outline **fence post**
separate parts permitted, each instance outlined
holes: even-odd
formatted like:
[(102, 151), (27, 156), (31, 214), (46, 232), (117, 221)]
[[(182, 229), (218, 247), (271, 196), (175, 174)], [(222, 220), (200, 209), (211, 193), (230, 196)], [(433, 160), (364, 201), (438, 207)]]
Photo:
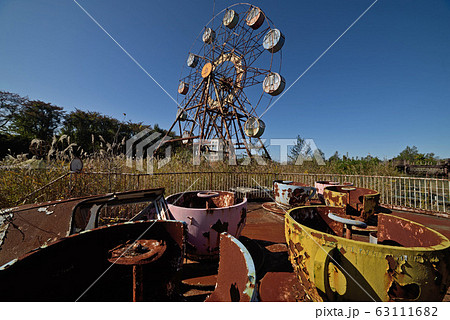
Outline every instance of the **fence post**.
[(213, 175), (211, 171), (209, 174), (209, 190), (213, 190), (212, 185), (212, 181)]
[(71, 193), (72, 181), (72, 172), (70, 172), (69, 175), (69, 183), (68, 187), (67, 198), (70, 198)]

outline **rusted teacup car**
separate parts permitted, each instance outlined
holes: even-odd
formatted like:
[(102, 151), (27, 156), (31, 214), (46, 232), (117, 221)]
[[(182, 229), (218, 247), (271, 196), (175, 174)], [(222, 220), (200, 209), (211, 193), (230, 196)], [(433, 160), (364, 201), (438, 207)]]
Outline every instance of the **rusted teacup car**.
[(351, 222), (353, 217), (345, 214), (344, 208), (324, 206), (305, 206), (289, 210), (285, 220), (285, 234), (289, 252), (289, 258), (294, 269), (309, 295), (316, 301), (442, 301), (449, 285), (450, 241), (441, 234), (420, 224), (389, 214), (378, 214), (377, 243), (369, 243), (369, 235), (354, 234), (351, 240), (344, 237), (344, 224), (338, 221)]
[(337, 181), (333, 181), (327, 180), (325, 181), (316, 181), (315, 183), (315, 187), (317, 191), (317, 195), (320, 201), (324, 204), (325, 204), (325, 200), (323, 196), (324, 190), (326, 187), (335, 186), (353, 186), (353, 183), (349, 182), (346, 182), (340, 183)]
[(233, 192), (219, 191), (195, 191), (175, 194), (166, 198), (167, 203), (171, 214), (171, 218), (177, 220), (184, 221), (188, 224), (187, 253), (188, 257), (198, 260), (201, 259), (217, 259), (219, 252), (219, 241), (221, 232), (226, 232), (235, 237), (239, 236), (245, 224), (247, 213), (247, 198), (237, 198)]
[(374, 214), (380, 199), (380, 194), (377, 190), (348, 186), (330, 186), (324, 188), (323, 196), (325, 200), (325, 204), (328, 206), (337, 206), (346, 208), (346, 213), (350, 215), (361, 217), (362, 220), (367, 220)]
[(288, 208), (296, 206), (305, 205), (307, 201), (312, 199), (316, 193), (316, 188), (303, 183), (295, 182), (291, 181), (275, 180), (273, 183), (273, 192), (276, 204), (283, 208)]
[(63, 238), (38, 248), (0, 267), (0, 282), (4, 290), (0, 290), (0, 301), (170, 301), (178, 301), (182, 299), (178, 291), (179, 277), (185, 250), (186, 223), (178, 221), (165, 221), (152, 220), (123, 223), (101, 227)]
[(162, 219), (167, 216), (168, 209), (164, 197), (164, 188), (112, 193), (107, 194), (60, 200), (36, 204), (25, 205), (7, 209), (0, 211), (0, 265), (25, 254), (32, 250), (51, 243), (61, 238), (84, 231), (93, 229), (103, 224), (128, 221), (155, 219)]

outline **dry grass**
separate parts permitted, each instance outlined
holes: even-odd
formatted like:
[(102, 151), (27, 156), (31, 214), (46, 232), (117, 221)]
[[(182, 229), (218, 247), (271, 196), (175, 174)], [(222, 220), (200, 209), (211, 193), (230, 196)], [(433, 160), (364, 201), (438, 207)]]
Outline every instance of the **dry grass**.
[[(228, 161), (210, 162), (203, 159), (200, 165), (193, 165), (192, 153), (187, 150), (182, 150), (173, 155), (170, 161), (159, 169), (156, 161), (154, 161), (154, 175), (137, 175), (144, 173), (132, 168), (127, 167), (125, 155), (118, 152), (123, 143), (111, 144), (102, 141), (102, 149), (91, 155), (81, 150), (77, 152), (84, 163), (83, 175), (68, 175), (40, 191), (36, 191), (69, 172), (69, 164), (76, 150), (76, 145), (70, 142), (70, 137), (62, 136), (58, 139), (54, 138), (50, 148), (42, 159), (28, 159), (24, 156), (8, 156), (0, 162), (0, 208), (7, 208), (18, 204), (38, 202), (117, 191), (134, 190), (141, 188), (166, 187), (166, 195), (188, 188), (199, 177), (202, 185), (198, 184), (194, 189), (208, 188), (214, 182), (216, 188), (229, 185), (230, 179), (243, 173), (252, 173), (246, 179), (258, 178), (260, 182), (270, 186), (271, 180), (285, 173), (374, 175), (391, 176), (399, 176), (398, 172), (389, 164), (375, 160), (344, 160), (329, 162), (320, 167), (316, 162), (306, 161), (302, 166), (290, 165), (281, 165), (277, 162), (266, 160), (266, 165), (259, 165), (255, 162), (245, 165), (242, 159), (238, 159), (238, 165), (230, 165)], [(216, 175), (207, 177), (192, 172), (216, 172)], [(239, 183), (251, 185), (251, 181), (241, 181), (236, 178)], [(176, 175), (165, 175), (165, 173), (175, 173), (180, 173)], [(102, 174), (89, 174), (94, 172), (102, 172)], [(144, 159), (144, 170), (147, 164)]]

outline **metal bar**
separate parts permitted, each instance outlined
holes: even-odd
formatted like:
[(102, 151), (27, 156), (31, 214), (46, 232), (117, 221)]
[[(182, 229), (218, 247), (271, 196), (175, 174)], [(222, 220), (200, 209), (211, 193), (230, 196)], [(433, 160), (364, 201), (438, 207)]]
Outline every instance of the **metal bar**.
[(165, 141), (165, 143), (175, 142), (185, 140), (191, 140), (199, 138), (201, 136), (191, 136), (187, 137), (177, 138)]
[(417, 208), (416, 201), (416, 180), (414, 180), (414, 186), (413, 184), (414, 192), (414, 208)]
[(438, 187), (438, 182), (436, 179), (436, 211), (439, 211), (439, 205), (438, 190), (439, 192)]
[[(411, 200), (411, 180), (408, 180), (408, 192), (407, 197), (409, 201), (409, 203), (408, 201), (409, 205), (410, 207), (412, 203)], [(405, 186), (406, 188), (406, 183)], [(406, 205), (406, 202), (405, 203)]]
[(419, 197), (420, 205), (419, 205), (422, 210), (422, 190), (421, 181), (423, 180), (419, 180)]
[(395, 198), (395, 204), (398, 205), (397, 190), (397, 180), (394, 179), (394, 187), (395, 195), (394, 200)]

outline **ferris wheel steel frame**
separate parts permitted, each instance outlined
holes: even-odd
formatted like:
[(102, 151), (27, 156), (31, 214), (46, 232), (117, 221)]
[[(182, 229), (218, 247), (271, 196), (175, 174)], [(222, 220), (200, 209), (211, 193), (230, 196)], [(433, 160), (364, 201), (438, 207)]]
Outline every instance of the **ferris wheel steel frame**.
[[(245, 149), (249, 157), (253, 157), (250, 146), (252, 138), (245, 134), (244, 125), (247, 120), (252, 117), (258, 119), (256, 109), (266, 103), (266, 109), (273, 98), (261, 89), (261, 94), (251, 101), (244, 90), (262, 83), (269, 74), (280, 71), (282, 57), (280, 49), (275, 53), (263, 48), (263, 41), (268, 33), (276, 27), (260, 8), (247, 3), (238, 3), (224, 9), (218, 13), (208, 22), (191, 47), (189, 54), (195, 56), (189, 57), (191, 65), (195, 63), (194, 67), (183, 67), (188, 70), (187, 75), (180, 77), (179, 95), (184, 94), (178, 109), (177, 115), (166, 136), (177, 126), (180, 133), (180, 138), (165, 140), (165, 143), (180, 141), (184, 143), (198, 139), (200, 146), (204, 140), (219, 139), (227, 146), (236, 149)], [(230, 9), (239, 15), (239, 20), (233, 28), (226, 27), (222, 20), (218, 27), (214, 28), (214, 21), (225, 12), (226, 14)], [(247, 18), (253, 8), (257, 8), (264, 17), (263, 25), (255, 29), (249, 26)], [(265, 54), (271, 57), (264, 57), (268, 65), (264, 68), (257, 66), (258, 60)], [(194, 52), (193, 47), (199, 42), (199, 38), (203, 38), (200, 49)], [(258, 135), (257, 139), (266, 155), (270, 157), (264, 145)], [(263, 104), (263, 100), (269, 101)]]

